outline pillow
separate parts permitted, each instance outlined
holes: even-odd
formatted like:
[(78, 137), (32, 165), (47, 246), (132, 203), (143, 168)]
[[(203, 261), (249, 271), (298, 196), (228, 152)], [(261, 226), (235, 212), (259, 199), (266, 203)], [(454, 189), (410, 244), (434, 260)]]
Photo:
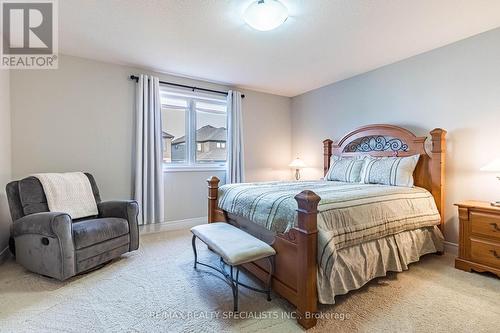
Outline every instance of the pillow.
[(414, 182), (413, 177), (413, 173), (420, 156), (419, 154), (406, 157), (384, 157), (380, 158), (370, 157), (366, 157), (361, 173), (361, 183), (370, 184), (379, 184), (395, 186), (413, 187)]
[(362, 170), (364, 163), (364, 159), (354, 158), (345, 158), (338, 156), (333, 155), (331, 159), (330, 166), (329, 170), (325, 177), (326, 180), (331, 181), (351, 182), (355, 182), (359, 183), (360, 181), (361, 170)]

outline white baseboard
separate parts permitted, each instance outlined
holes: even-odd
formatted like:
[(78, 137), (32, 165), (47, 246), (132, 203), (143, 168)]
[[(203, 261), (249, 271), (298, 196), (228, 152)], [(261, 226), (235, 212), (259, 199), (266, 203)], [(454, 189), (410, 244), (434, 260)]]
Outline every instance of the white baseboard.
[(139, 226), (139, 230), (140, 234), (147, 234), (159, 232), (179, 230), (188, 229), (194, 226), (204, 224), (208, 222), (208, 217), (199, 217), (197, 218), (193, 218), (181, 220), (173, 221), (167, 221), (159, 223), (153, 224), (143, 225)]
[(446, 241), (442, 242), (444, 243), (445, 253), (449, 253), (454, 255), (457, 256), (458, 254), (458, 244)]

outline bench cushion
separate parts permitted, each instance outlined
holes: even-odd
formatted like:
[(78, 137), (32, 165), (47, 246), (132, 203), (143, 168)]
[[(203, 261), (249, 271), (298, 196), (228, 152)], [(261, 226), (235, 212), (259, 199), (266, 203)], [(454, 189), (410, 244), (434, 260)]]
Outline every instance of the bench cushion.
[(206, 244), (215, 252), (222, 257), (227, 264), (234, 266), (254, 261), (277, 254), (271, 246), (247, 233), (227, 223), (221, 222), (196, 226), (191, 229), (192, 233)]

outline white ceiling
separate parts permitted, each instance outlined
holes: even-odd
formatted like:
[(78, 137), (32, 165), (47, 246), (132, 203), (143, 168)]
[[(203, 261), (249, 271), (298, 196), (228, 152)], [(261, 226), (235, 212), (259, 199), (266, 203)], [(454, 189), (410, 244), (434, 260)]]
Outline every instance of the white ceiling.
[(471, 36), (500, 26), (500, 0), (282, 0), (289, 9), (291, 16), (279, 29), (268, 32), (255, 31), (244, 24), (240, 14), (252, 0), (61, 0), (59, 4), (59, 19), (60, 53), (125, 64), (257, 90), (288, 96), (293, 96)]

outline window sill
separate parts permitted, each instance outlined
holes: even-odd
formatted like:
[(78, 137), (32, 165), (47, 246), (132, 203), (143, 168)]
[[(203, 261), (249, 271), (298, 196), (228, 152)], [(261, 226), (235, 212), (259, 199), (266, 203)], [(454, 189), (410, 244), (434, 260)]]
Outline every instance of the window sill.
[(164, 174), (165, 173), (180, 172), (197, 172), (218, 171), (224, 171), (226, 170), (226, 166), (212, 165), (209, 165), (205, 166), (164, 166), (163, 169)]

